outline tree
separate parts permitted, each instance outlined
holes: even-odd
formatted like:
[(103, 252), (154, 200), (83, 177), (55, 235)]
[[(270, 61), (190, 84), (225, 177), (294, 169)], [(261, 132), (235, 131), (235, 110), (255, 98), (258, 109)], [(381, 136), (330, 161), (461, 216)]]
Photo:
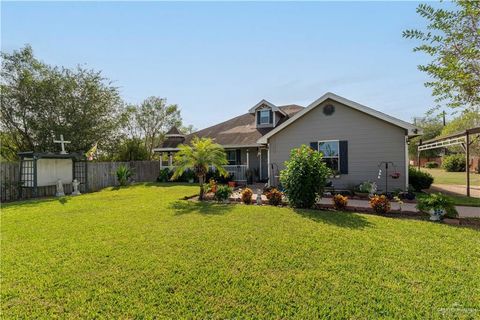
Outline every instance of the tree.
[(209, 166), (214, 166), (219, 173), (224, 176), (229, 175), (223, 167), (223, 166), (228, 164), (225, 152), (221, 145), (214, 143), (212, 139), (208, 138), (202, 138), (194, 137), (190, 145), (180, 145), (179, 150), (175, 155), (174, 160), (176, 168), (171, 179), (174, 180), (180, 177), (186, 170), (192, 170), (199, 180), (200, 188), (199, 200), (204, 200), (204, 188), (205, 178), (209, 168)]
[(118, 149), (118, 155), (115, 160), (122, 161), (136, 161), (147, 160), (150, 158), (147, 150), (142, 139), (136, 138), (127, 138), (122, 141)]
[(317, 195), (322, 195), (326, 182), (327, 176), (332, 173), (323, 160), (322, 154), (303, 144), (300, 148), (291, 151), (289, 160), (285, 162), (285, 169), (280, 172), (280, 180), (284, 189), (290, 205), (299, 208), (310, 208), (314, 205)]
[[(480, 126), (480, 113), (472, 111), (465, 111), (459, 116), (450, 121), (443, 129), (441, 132), (441, 136), (445, 136), (461, 132), (471, 128), (478, 127)], [(480, 143), (472, 143), (470, 147), (470, 155), (475, 156), (480, 155)], [(463, 152), (463, 149), (458, 146), (456, 147), (450, 147), (449, 150), (456, 152)]]
[(175, 104), (167, 105), (167, 100), (164, 98), (154, 97), (150, 97), (144, 100), (140, 106), (136, 108), (135, 119), (138, 127), (144, 140), (144, 142), (150, 158), (153, 153), (153, 148), (160, 142), (163, 137), (164, 133), (174, 126), (179, 127), (182, 122), (179, 107)]
[[(420, 139), (424, 141), (429, 140), (435, 138), (441, 134), (443, 127), (443, 122), (436, 117), (426, 117), (415, 121), (415, 125), (423, 130), (422, 136), (410, 139), (408, 147), (410, 159), (416, 159), (417, 155), (417, 150)], [(422, 156), (427, 158), (440, 156), (440, 149), (434, 149), (432, 150), (428, 150), (422, 151)]]
[(403, 37), (418, 40), (422, 43), (414, 48), (414, 52), (423, 52), (432, 57), (432, 61), (425, 65), (418, 66), (419, 70), (426, 72), (433, 80), (426, 82), (426, 86), (432, 88), (432, 93), (436, 98), (436, 103), (445, 102), (447, 106), (454, 108), (462, 108), (477, 111), (480, 104), (480, 34), (479, 30), (480, 8), (480, 1), (454, 1), (457, 10), (436, 9), (426, 4), (420, 4), (417, 8), (417, 13), (428, 21), (427, 30), (423, 31), (414, 29), (403, 31)]
[(1, 114), (0, 125), (2, 134), (8, 135), (8, 139), (3, 141), (9, 144), (9, 149), (19, 151), (53, 151), (58, 150), (58, 146), (52, 142), (62, 134), (67, 139), (72, 141), (68, 149), (77, 151), (81, 150), (85, 151), (98, 141), (99, 149), (115, 142), (119, 126), (119, 112), (122, 102), (117, 89), (99, 72), (82, 68), (71, 69), (54, 67), (45, 64), (36, 59), (30, 46), (27, 46), (10, 54), (2, 52), (1, 91)]

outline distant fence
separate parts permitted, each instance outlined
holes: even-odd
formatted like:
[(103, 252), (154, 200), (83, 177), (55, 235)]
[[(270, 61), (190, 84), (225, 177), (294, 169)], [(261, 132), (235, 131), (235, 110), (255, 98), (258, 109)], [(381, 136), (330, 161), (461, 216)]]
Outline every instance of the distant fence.
[[(159, 161), (133, 161), (131, 162), (88, 162), (87, 171), (87, 185), (79, 187), (82, 192), (88, 191), (89, 192), (97, 191), (106, 187), (119, 185), (116, 176), (116, 171), (119, 166), (124, 165), (128, 167), (134, 172), (133, 179), (136, 182), (152, 182), (157, 179), (159, 172)], [(0, 191), (1, 201), (11, 201), (32, 198), (34, 197), (33, 188), (22, 188), (22, 192), (20, 195), (20, 179), (19, 181), (20, 166), (20, 162), (2, 162), (0, 165)], [(56, 191), (56, 186), (47, 186), (45, 187), (38, 187), (36, 197), (54, 196)], [(67, 194), (72, 192), (72, 188), (71, 183), (64, 181), (64, 190)]]

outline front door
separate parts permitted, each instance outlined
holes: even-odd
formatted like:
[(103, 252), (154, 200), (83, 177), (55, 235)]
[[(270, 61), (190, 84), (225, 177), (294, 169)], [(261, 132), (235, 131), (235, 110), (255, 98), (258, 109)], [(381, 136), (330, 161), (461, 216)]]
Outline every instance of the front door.
[(262, 180), (263, 181), (268, 179), (268, 150), (266, 149), (261, 149), (260, 160), (260, 180)]

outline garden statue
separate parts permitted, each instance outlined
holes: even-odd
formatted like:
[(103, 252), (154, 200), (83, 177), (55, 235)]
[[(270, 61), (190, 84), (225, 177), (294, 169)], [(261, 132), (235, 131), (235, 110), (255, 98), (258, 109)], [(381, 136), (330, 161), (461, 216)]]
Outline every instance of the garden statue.
[(256, 201), (257, 205), (261, 205), (262, 203), (262, 198), (261, 200), (262, 193), (261, 189), (257, 189), (257, 196)]
[(77, 179), (74, 179), (72, 183), (73, 189), (72, 195), (79, 195), (81, 194), (79, 190), (78, 189), (78, 188), (80, 184)]
[(57, 197), (61, 197), (65, 196), (64, 190), (63, 188), (63, 184), (61, 180), (62, 179), (58, 179), (57, 181), (56, 188), (56, 195)]

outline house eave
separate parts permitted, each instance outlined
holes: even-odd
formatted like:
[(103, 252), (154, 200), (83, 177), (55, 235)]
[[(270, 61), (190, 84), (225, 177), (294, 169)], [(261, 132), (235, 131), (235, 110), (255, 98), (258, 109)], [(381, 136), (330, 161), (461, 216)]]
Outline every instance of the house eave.
[(256, 141), (257, 143), (262, 144), (268, 143), (268, 139), (315, 108), (328, 99), (338, 102), (359, 111), (384, 121), (391, 124), (407, 130), (407, 134), (409, 137), (418, 135), (421, 133), (421, 129), (407, 122), (393, 117), (373, 109), (342, 97), (330, 92), (328, 92), (316, 100), (282, 124), (266, 134)]

